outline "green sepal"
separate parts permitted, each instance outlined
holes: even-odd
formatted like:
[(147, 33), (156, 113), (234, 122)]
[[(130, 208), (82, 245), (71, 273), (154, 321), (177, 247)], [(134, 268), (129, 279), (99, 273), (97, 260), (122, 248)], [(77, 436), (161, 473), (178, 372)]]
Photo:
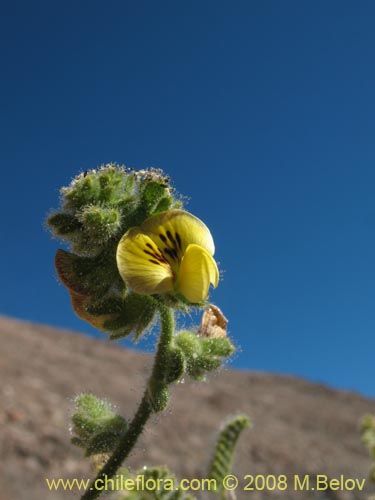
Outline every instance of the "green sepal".
[(159, 202), (153, 212), (153, 214), (155, 214), (171, 209), (173, 205), (173, 208), (176, 208), (176, 204), (173, 203), (174, 201), (172, 197), (170, 196), (164, 196)]
[(123, 300), (119, 317), (113, 320), (109, 320), (104, 323), (104, 328), (111, 333), (111, 339), (118, 339), (126, 336), (131, 333), (135, 333), (135, 340), (138, 340), (139, 338), (151, 324), (153, 322), (157, 308), (157, 302), (152, 296), (142, 295), (133, 292), (129, 292)]
[(182, 312), (188, 313), (191, 309), (192, 304), (188, 302), (185, 298), (183, 299), (181, 298), (183, 297), (178, 294), (167, 294), (163, 295), (155, 295), (159, 301), (163, 302), (166, 306), (173, 308), (174, 310), (178, 310)]
[(157, 214), (161, 212), (165, 212), (166, 210), (182, 208), (182, 202), (173, 198), (173, 196), (168, 195), (166, 196), (160, 200), (152, 214)]
[(202, 353), (207, 355), (218, 356), (224, 358), (229, 356), (234, 353), (235, 349), (233, 345), (227, 337), (220, 338), (215, 338), (201, 339)]

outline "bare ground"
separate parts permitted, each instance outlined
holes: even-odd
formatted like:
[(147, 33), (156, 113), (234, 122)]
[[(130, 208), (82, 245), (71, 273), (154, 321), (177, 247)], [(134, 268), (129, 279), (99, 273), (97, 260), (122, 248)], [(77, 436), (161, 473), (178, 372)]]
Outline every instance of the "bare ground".
[[(204, 477), (210, 450), (215, 440), (215, 433), (223, 420), (239, 411), (249, 414), (254, 428), (245, 431), (237, 452), (233, 471), (241, 478), (247, 474), (289, 474), (290, 486), (286, 492), (237, 492), (237, 498), (298, 498), (365, 499), (367, 494), (356, 491), (293, 492), (291, 475), (324, 474), (330, 477), (367, 478), (371, 461), (358, 436), (358, 420), (367, 412), (375, 413), (375, 402), (352, 392), (338, 391), (297, 378), (259, 373), (224, 370), (210, 378), (208, 383), (185, 383), (174, 388), (170, 409), (149, 423), (128, 464), (134, 470), (145, 465), (166, 464), (180, 476), (189, 478)], [(90, 391), (113, 402), (122, 414), (131, 417), (142, 392), (146, 375), (150, 371), (151, 357), (78, 334), (0, 316), (0, 500), (61, 500), (65, 498), (80, 498), (78, 493), (49, 492), (44, 478), (88, 477), (92, 475), (89, 464), (80, 451), (69, 443), (69, 419), (73, 396), (84, 391)]]

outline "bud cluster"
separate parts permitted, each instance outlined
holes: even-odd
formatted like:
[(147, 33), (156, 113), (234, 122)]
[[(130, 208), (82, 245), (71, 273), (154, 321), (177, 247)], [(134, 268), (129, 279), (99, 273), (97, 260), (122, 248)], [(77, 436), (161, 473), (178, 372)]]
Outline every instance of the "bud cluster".
[(217, 369), (222, 365), (224, 359), (230, 356), (236, 349), (227, 337), (217, 338), (206, 338), (194, 332), (185, 330), (177, 333), (169, 350), (168, 383), (176, 381), (182, 377), (185, 373), (193, 379), (199, 381), (203, 381), (207, 373)]
[(97, 169), (83, 173), (76, 177), (69, 186), (61, 189), (61, 210), (51, 215), (47, 222), (53, 234), (69, 244), (72, 252), (58, 250), (55, 261), (56, 269), (60, 279), (69, 290), (73, 308), (78, 316), (99, 329), (109, 332), (112, 338), (119, 338), (134, 332), (137, 338), (152, 322), (156, 311), (156, 302), (154, 297), (129, 292), (119, 274), (116, 263), (116, 248), (121, 237), (129, 228), (141, 224), (147, 217), (166, 210), (181, 207), (181, 203), (173, 194), (169, 179), (158, 169), (152, 169), (136, 171), (114, 164), (108, 164)]

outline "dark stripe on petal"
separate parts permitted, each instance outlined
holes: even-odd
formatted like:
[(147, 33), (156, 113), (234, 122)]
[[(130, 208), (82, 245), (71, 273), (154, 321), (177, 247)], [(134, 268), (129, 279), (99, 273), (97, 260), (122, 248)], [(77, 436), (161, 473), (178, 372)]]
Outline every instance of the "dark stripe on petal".
[(167, 235), (167, 236), (171, 243), (175, 246), (175, 241), (170, 231), (168, 229), (166, 233)]
[(155, 253), (151, 252), (147, 250), (143, 250), (144, 252), (145, 253), (151, 256), (155, 257)]
[(173, 259), (177, 259), (177, 255), (175, 250), (169, 249), (167, 246), (166, 248), (165, 246), (164, 251), (169, 257)]
[(178, 246), (181, 251), (181, 239), (179, 233), (175, 232), (177, 233), (175, 233)]
[(169, 263), (168, 262), (164, 255), (160, 254), (157, 254), (158, 259), (163, 262), (165, 263)]

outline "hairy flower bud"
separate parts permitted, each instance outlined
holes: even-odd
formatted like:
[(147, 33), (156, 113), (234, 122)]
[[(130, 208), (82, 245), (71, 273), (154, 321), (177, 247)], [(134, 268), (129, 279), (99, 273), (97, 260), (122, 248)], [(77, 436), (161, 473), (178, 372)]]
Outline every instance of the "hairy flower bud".
[(75, 400), (76, 411), (72, 416), (72, 431), (74, 435), (72, 439), (72, 443), (86, 450), (86, 455), (111, 452), (115, 447), (127, 429), (127, 424), (124, 418), (114, 412), (112, 406), (107, 401), (99, 399), (93, 394), (88, 393), (79, 395)]
[(206, 373), (215, 370), (221, 366), (225, 358), (229, 357), (235, 350), (228, 337), (212, 338), (201, 337), (197, 333), (189, 331), (180, 331), (175, 338), (175, 343), (181, 350), (184, 356), (186, 364), (186, 371), (194, 380), (204, 380)]

